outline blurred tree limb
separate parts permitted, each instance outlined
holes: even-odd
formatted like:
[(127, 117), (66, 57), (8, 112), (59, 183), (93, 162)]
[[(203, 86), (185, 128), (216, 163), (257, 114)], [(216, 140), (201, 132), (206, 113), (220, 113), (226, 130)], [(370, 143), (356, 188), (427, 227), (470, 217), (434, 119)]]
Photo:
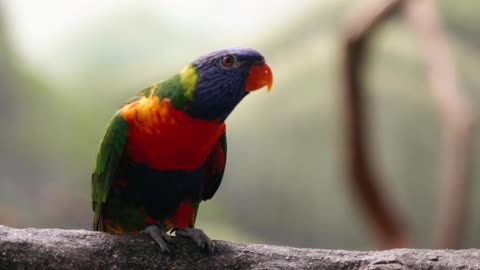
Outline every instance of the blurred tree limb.
[(365, 108), (368, 108), (362, 76), (362, 71), (365, 63), (367, 42), (373, 30), (387, 17), (398, 8), (400, 1), (392, 0), (375, 0), (371, 1), (364, 1), (360, 7), (347, 18), (342, 34), (342, 47), (343, 53), (342, 72), (344, 87), (344, 116), (346, 140), (346, 159), (349, 176), (349, 184), (365, 210), (374, 232), (382, 248), (405, 247), (410, 245), (411, 238), (407, 229), (407, 225), (398, 208), (382, 185), (383, 182), (377, 164), (373, 162), (370, 153), (368, 119)]
[(417, 35), (422, 50), (433, 97), (438, 104), (444, 121), (444, 138), (442, 162), (440, 176), (442, 181), (439, 196), (436, 244), (438, 248), (458, 248), (465, 230), (465, 225), (468, 201), (468, 192), (471, 180), (471, 158), (473, 146), (473, 137), (474, 116), (471, 102), (466, 97), (451, 60), (446, 38), (443, 32), (439, 16), (434, 6), (433, 0), (404, 0), (404, 13), (413, 30)]
[(346, 21), (342, 34), (342, 40), (344, 56), (342, 67), (342, 78), (344, 82), (346, 135), (347, 166), (350, 174), (350, 185), (358, 196), (370, 220), (383, 248), (409, 246), (413, 241), (405, 227), (406, 223), (399, 210), (381, 186), (383, 182), (377, 165), (372, 160), (370, 155), (368, 119), (365, 109), (367, 105), (364, 82), (362, 80), (362, 73), (366, 57), (366, 48), (368, 40), (376, 26), (380, 25), (389, 15), (403, 8), (404, 13), (412, 29), (418, 36), (423, 52), (433, 97), (437, 102), (443, 115), (444, 125), (444, 143), (441, 170), (440, 174), (444, 181), (440, 184), (439, 209), (436, 246), (444, 248), (458, 248), (464, 231), (470, 177), (474, 119), (471, 105), (464, 93), (450, 59), (446, 38), (443, 33), (439, 17), (435, 9), (433, 0), (364, 0)]
[(199, 250), (191, 241), (175, 237), (171, 254), (161, 254), (157, 246), (148, 237), (116, 236), (103, 233), (79, 230), (41, 229), (13, 229), (0, 225), (0, 269), (174, 269), (178, 270), (187, 269), (339, 269), (360, 269), (364, 270), (383, 269), (480, 269), (480, 250), (410, 250), (406, 249), (383, 251), (352, 251), (308, 249), (250, 244), (240, 244), (222, 241), (215, 241), (217, 249), (212, 255)]

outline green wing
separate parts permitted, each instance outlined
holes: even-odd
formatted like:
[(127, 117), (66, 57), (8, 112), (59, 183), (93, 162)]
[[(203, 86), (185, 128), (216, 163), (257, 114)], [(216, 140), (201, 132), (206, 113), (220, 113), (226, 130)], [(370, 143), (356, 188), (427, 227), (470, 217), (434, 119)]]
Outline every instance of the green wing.
[(99, 230), (100, 219), (102, 212), (103, 205), (106, 201), (110, 188), (121, 158), (127, 138), (128, 124), (122, 117), (118, 110), (109, 123), (107, 127), (106, 133), (100, 145), (97, 155), (97, 157), (92, 175), (92, 205), (94, 213), (93, 230)]
[[(120, 159), (122, 155), (127, 138), (127, 134), (129, 127), (128, 123), (124, 120), (120, 114), (120, 111), (117, 111), (108, 124), (107, 129), (98, 151), (92, 175), (92, 207), (94, 212), (93, 229), (98, 231), (103, 206), (107, 199), (115, 173), (118, 167)], [(143, 89), (136, 95), (126, 101), (124, 105), (130, 104), (131, 103), (150, 93), (151, 90), (161, 86), (164, 83), (158, 83)]]

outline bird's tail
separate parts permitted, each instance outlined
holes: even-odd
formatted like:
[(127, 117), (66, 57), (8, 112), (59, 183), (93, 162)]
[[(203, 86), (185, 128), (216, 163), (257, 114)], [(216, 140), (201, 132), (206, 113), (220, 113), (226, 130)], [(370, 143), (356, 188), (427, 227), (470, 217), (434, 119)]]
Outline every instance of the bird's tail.
[(102, 203), (94, 203), (93, 207), (94, 213), (93, 223), (92, 226), (94, 231), (103, 231), (104, 229), (103, 223), (102, 212), (103, 207)]

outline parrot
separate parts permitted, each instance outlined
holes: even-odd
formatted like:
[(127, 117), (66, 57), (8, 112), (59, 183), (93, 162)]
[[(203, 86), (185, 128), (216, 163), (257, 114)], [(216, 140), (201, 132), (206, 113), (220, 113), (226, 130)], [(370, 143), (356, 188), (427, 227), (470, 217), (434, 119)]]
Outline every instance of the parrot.
[(272, 71), (262, 55), (256, 50), (248, 48), (232, 48), (219, 50), (203, 55), (184, 67), (178, 74), (145, 88), (124, 103), (114, 114), (107, 126), (105, 134), (98, 149), (91, 179), (93, 218), (93, 230), (120, 235), (132, 235), (147, 234), (160, 248), (161, 252), (170, 252), (169, 245), (173, 240), (173, 234), (191, 239), (199, 248), (214, 251), (214, 243), (202, 230), (194, 227), (200, 203), (213, 197), (220, 185), (224, 174), (227, 154), (226, 126), (225, 121), (234, 109), (249, 93), (266, 87), (269, 93), (273, 83)]

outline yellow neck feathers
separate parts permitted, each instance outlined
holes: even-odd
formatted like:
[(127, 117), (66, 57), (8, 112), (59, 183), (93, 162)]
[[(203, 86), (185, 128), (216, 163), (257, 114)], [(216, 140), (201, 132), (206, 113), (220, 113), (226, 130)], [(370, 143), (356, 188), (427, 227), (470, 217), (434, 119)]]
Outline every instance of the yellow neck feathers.
[(197, 84), (198, 80), (198, 75), (195, 69), (192, 65), (187, 65), (180, 73), (180, 82), (182, 86), (185, 90), (185, 97), (188, 99), (192, 100), (193, 98), (193, 92)]

